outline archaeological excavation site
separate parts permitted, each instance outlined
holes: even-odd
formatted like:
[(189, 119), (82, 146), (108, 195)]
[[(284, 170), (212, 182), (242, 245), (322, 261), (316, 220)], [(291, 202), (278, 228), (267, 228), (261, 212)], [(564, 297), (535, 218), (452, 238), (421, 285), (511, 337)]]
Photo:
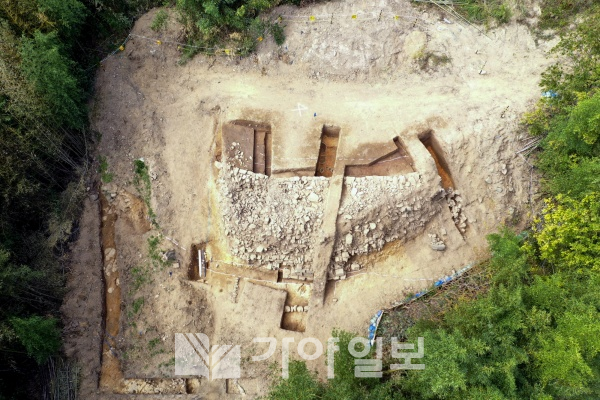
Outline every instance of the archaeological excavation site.
[[(358, 29), (353, 19), (337, 24), (314, 21), (304, 16), (374, 11), (369, 4), (319, 3), (306, 8), (279, 6), (272, 13), (287, 16), (285, 45), (279, 47), (270, 39), (261, 42), (256, 53), (247, 57), (198, 55), (182, 65), (178, 44), (180, 29), (174, 21), (161, 33), (149, 29), (156, 10), (139, 18), (123, 50), (104, 61), (97, 75), (95, 100), (91, 103), (93, 129), (99, 133), (98, 147), (114, 179), (93, 186), (86, 201), (81, 234), (74, 251), (79, 278), (65, 306), (72, 316), (74, 333), (65, 342), (65, 351), (83, 362), (82, 392), (92, 399), (144, 394), (148, 398), (254, 399), (267, 393), (272, 363), (282, 364), (282, 339), (292, 338), (292, 358), (299, 358), (295, 346), (306, 337), (326, 342), (336, 328), (374, 339), (373, 316), (397, 306), (404, 299), (446, 280), (488, 256), (485, 236), (506, 224), (518, 224), (519, 216), (528, 212), (535, 192), (527, 162), (515, 153), (521, 146), (520, 117), (538, 96), (539, 71), (549, 64), (549, 43), (534, 40), (523, 26), (511, 24), (483, 33), (466, 24), (444, 22), (439, 8), (417, 8), (407, 1), (380, 3), (375, 11), (408, 17), (363, 21)], [(240, 345), (241, 376), (221, 379), (176, 374), (176, 334), (203, 334), (214, 345)], [(278, 346), (269, 360), (255, 363), (251, 358), (265, 353), (268, 345), (252, 341), (257, 337), (275, 337)], [(416, 61), (423, 52), (447, 55), (448, 63), (424, 67)], [(327, 369), (323, 359), (307, 363), (320, 374)]]

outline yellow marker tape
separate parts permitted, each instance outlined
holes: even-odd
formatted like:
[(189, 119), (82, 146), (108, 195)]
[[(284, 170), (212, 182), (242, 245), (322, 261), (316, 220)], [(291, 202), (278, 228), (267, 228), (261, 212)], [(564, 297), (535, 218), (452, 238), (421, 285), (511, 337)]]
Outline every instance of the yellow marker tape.
[(230, 54), (230, 49), (225, 49), (225, 54), (228, 55)]
[(159, 40), (156, 41), (157, 45), (161, 45), (163, 43)]
[(312, 22), (316, 20), (315, 16), (312, 16), (312, 14), (309, 18), (310, 21)]
[(124, 47), (122, 44), (119, 48), (120, 51), (124, 51)]
[(261, 36), (259, 36), (257, 40), (260, 42), (263, 41), (263, 37)]
[(357, 15), (355, 14), (354, 14), (350, 17), (353, 19), (357, 19)]

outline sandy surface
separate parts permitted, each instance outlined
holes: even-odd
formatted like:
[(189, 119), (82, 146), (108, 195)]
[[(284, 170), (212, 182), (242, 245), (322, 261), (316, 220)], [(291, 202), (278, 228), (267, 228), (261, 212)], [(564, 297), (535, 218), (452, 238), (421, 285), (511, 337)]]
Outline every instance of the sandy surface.
[[(549, 62), (546, 53), (552, 43), (537, 43), (525, 27), (512, 24), (482, 35), (470, 26), (443, 23), (437, 10), (419, 11), (404, 1), (374, 4), (342, 2), (328, 3), (299, 11), (288, 6), (273, 13), (286, 16), (286, 43), (278, 49), (269, 38), (260, 44), (257, 54), (247, 58), (198, 56), (184, 65), (178, 65), (178, 27), (173, 23), (160, 35), (148, 29), (154, 12), (144, 15), (136, 24), (124, 51), (107, 60), (98, 71), (95, 98), (91, 110), (93, 128), (101, 134), (98, 154), (106, 156), (115, 181), (103, 187), (117, 216), (114, 234), (120, 283), (119, 333), (112, 344), (125, 380), (107, 386), (132, 393), (132, 378), (171, 378), (174, 333), (204, 331), (214, 343), (240, 343), (243, 359), (259, 351), (250, 344), (255, 335), (301, 338), (311, 336), (326, 341), (334, 327), (365, 334), (369, 320), (376, 311), (485, 255), (485, 235), (526, 213), (531, 193), (529, 168), (515, 152), (520, 148), (519, 121), (522, 112), (539, 97), (539, 74)], [(223, 236), (223, 225), (216, 180), (220, 172), (214, 165), (223, 124), (238, 118), (271, 124), (273, 172), (316, 168), (323, 124), (341, 127), (335, 169), (343, 173), (345, 165), (361, 164), (398, 136), (415, 161), (414, 166), (434, 192), (441, 183), (434, 162), (417, 136), (424, 131), (433, 130), (462, 201), (469, 225), (464, 236), (455, 229), (450, 210), (444, 205), (411, 240), (386, 245), (382, 251), (356, 256), (363, 268), (343, 280), (326, 283), (323, 305), (293, 318), (289, 325), (306, 329), (303, 333), (281, 329), (282, 312), (271, 303), (285, 290), (287, 300), (277, 305), (308, 305), (312, 284), (264, 282), (236, 269), (220, 273), (213, 263), (206, 283), (189, 282), (187, 272), (194, 244), (211, 242), (215, 256), (234, 262)], [(65, 302), (65, 317), (71, 326), (84, 318), (81, 310), (94, 309), (95, 320), (88, 322), (95, 334), (85, 338), (67, 338), (67, 353), (89, 368), (81, 389), (88, 399), (98, 390), (99, 355), (103, 340), (97, 314), (104, 303), (98, 292), (103, 250), (98, 242), (100, 213), (97, 204), (90, 200), (81, 224), (82, 235), (73, 252), (76, 274)], [(176, 242), (162, 239), (159, 250), (175, 250), (180, 267), (149, 268), (151, 280), (135, 290), (133, 268), (152, 265), (147, 239), (160, 233)], [(161, 228), (143, 225), (146, 210), (136, 205), (133, 160), (143, 158), (152, 176), (151, 204)], [(264, 392), (269, 365), (246, 365), (239, 383), (250, 397)], [(200, 385), (200, 393), (217, 398), (240, 391), (237, 384), (213, 384)], [(424, 64), (414, 57), (428, 53), (449, 56), (450, 62), (440, 65)], [(442, 233), (447, 249), (442, 252), (430, 249), (428, 233)], [(131, 315), (134, 300), (144, 298), (142, 309)], [(82, 295), (80, 285), (94, 287), (94, 295)], [(177, 393), (176, 383), (164, 385), (160, 391)], [(339, 234), (334, 215), (328, 236)], [(323, 16), (334, 14), (334, 24)]]

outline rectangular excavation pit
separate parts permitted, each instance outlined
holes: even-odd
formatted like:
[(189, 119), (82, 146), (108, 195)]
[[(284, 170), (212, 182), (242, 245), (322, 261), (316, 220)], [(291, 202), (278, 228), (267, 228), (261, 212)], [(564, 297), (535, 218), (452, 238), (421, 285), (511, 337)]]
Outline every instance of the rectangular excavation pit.
[(331, 177), (333, 175), (333, 171), (335, 164), (340, 133), (340, 127), (329, 125), (323, 125), (321, 137), (321, 143), (315, 172), (315, 176)]
[(390, 176), (407, 174), (415, 171), (412, 158), (403, 145), (397, 136), (393, 141), (395, 149), (367, 164), (355, 165), (347, 165), (345, 169), (345, 176), (357, 177), (376, 176)]
[(285, 284), (285, 289), (287, 293), (286, 299), (285, 299), (280, 327), (285, 330), (299, 332), (304, 332), (306, 328), (308, 312), (308, 304), (312, 290), (309, 285), (296, 283)]
[(301, 312), (284, 312), (282, 317), (281, 328), (285, 330), (299, 332), (305, 332), (306, 328), (307, 313)]
[[(205, 253), (206, 247), (206, 243), (199, 244), (192, 244), (191, 248), (190, 259), (188, 266), (188, 279), (196, 281), (201, 279), (201, 270), (198, 255), (200, 251)], [(208, 261), (206, 261), (206, 265), (208, 265)]]
[(446, 190), (454, 187), (454, 183), (446, 161), (444, 155), (444, 153), (432, 130), (427, 130), (418, 135), (419, 139), (429, 152), (434, 160), (439, 175), (440, 175), (442, 182), (442, 187)]
[[(271, 175), (272, 141), (271, 128), (269, 124), (245, 120), (233, 120), (224, 126), (223, 133), (223, 148), (228, 160), (233, 163), (234, 166), (269, 176)], [(243, 153), (242, 160), (236, 159), (238, 149)], [(238, 143), (237, 147), (234, 143)]]
[(312, 283), (314, 278), (314, 274), (311, 270), (305, 269), (297, 270), (292, 267), (282, 266), (277, 271), (277, 282), (282, 283)]

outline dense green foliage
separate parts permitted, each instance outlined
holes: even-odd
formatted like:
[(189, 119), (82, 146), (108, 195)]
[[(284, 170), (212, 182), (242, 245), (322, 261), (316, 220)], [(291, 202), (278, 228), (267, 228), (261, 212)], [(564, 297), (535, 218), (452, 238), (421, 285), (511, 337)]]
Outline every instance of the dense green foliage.
[[(542, 173), (547, 197), (542, 211), (528, 234), (518, 236), (508, 230), (488, 237), (492, 258), (481, 267), (490, 282), (478, 295), (448, 296), (452, 300), (443, 307), (435, 306), (420, 319), (388, 317), (393, 320), (410, 323), (395, 330), (385, 323), (385, 336), (396, 336), (415, 344), (418, 337), (425, 337), (425, 369), (400, 372), (385, 371), (384, 378), (370, 383), (341, 372), (335, 384), (322, 384), (315, 392), (312, 375), (300, 365), (295, 367), (302, 379), (276, 382), (269, 399), (284, 399), (282, 388), (288, 393), (307, 388), (314, 399), (336, 398), (353, 399), (373, 398), (388, 399), (600, 399), (600, 209), (600, 41), (600, 9), (590, 8), (584, 21), (574, 30), (563, 35), (556, 49), (566, 60), (548, 69), (543, 75), (542, 90), (555, 92), (558, 96), (541, 99), (536, 109), (524, 118), (532, 134), (542, 138), (536, 162)], [(584, 1), (559, 3), (570, 10), (591, 5)], [(395, 314), (407, 312), (399, 309)], [(546, 4), (559, 2), (547, 0)]]
[(564, 194), (575, 199), (582, 199), (589, 191), (598, 190), (600, 162), (600, 76), (600, 10), (597, 6), (574, 30), (563, 35), (560, 43), (555, 50), (565, 60), (551, 67), (543, 74), (542, 85), (544, 91), (552, 90), (557, 93), (558, 97), (542, 99), (534, 111), (526, 116), (525, 121), (529, 126), (531, 132), (544, 137), (542, 145), (544, 151), (540, 154), (538, 165), (544, 173), (545, 189), (552, 195)]
[(549, 29), (565, 28), (573, 19), (579, 13), (594, 5), (595, 0), (541, 0), (541, 14), (539, 26), (542, 29), (551, 28)]
[[(334, 368), (335, 374), (334, 378), (324, 383), (319, 381), (316, 375), (307, 369), (305, 363), (297, 361), (290, 362), (289, 371), (289, 379), (278, 378), (274, 380), (272, 389), (267, 398), (271, 400), (290, 399), (323, 399), (332, 400), (343, 399), (347, 400), (356, 399), (364, 400), (389, 399), (402, 399), (396, 388), (395, 382), (381, 382), (375, 379), (354, 379), (354, 358), (348, 350), (348, 345), (354, 336), (346, 332), (333, 331), (332, 336), (340, 339), (337, 345), (340, 349), (334, 353)], [(362, 351), (362, 346), (358, 345), (354, 348), (358, 351)], [(364, 358), (369, 358), (373, 356), (372, 352)]]
[(180, 18), (186, 29), (189, 43), (192, 47), (186, 48), (186, 56), (190, 56), (199, 51), (210, 52), (212, 47), (219, 43), (227, 43), (241, 54), (247, 54), (254, 50), (257, 44), (268, 33), (272, 33), (277, 43), (282, 44), (284, 39), (282, 27), (276, 22), (271, 22), (259, 17), (260, 13), (271, 9), (282, 2), (281, 0), (177, 0), (177, 8)]
[(469, 21), (476, 23), (489, 25), (493, 22), (500, 24), (506, 23), (510, 20), (512, 13), (507, 1), (503, 0), (479, 1), (481, 0), (466, 0), (466, 1), (458, 3), (457, 8)]

